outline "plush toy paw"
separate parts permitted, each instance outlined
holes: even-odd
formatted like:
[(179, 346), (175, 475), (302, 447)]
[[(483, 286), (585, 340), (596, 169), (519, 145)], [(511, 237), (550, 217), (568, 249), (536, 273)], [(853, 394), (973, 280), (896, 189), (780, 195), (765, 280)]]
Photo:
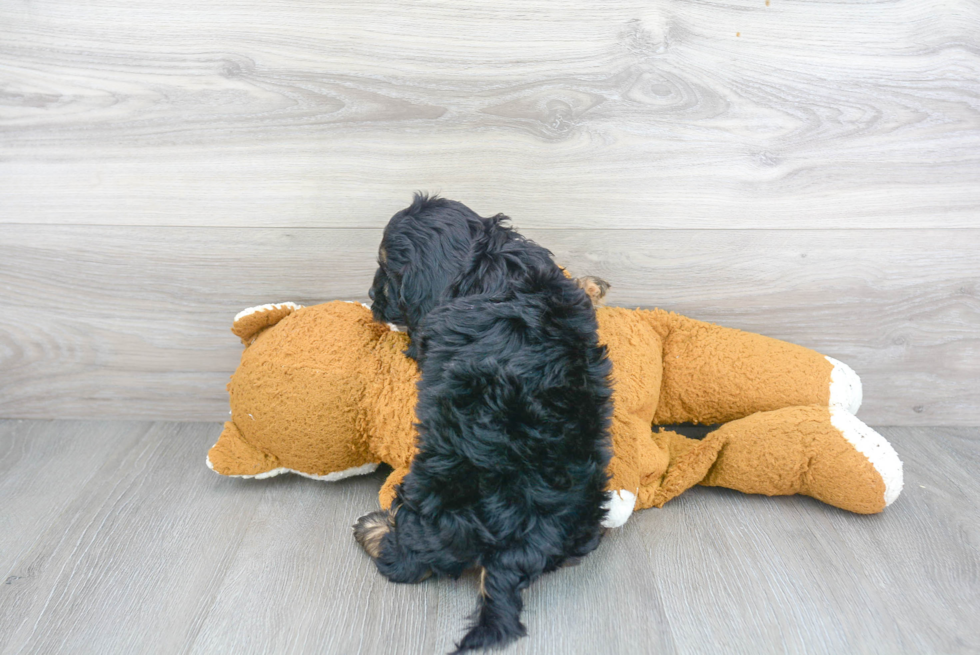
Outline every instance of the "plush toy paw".
[(606, 528), (616, 528), (621, 526), (626, 523), (633, 511), (636, 503), (636, 494), (624, 489), (610, 492), (610, 497), (603, 506), (606, 511), (606, 516), (601, 525)]
[(846, 364), (828, 356), (824, 356), (833, 366), (831, 377), (829, 406), (842, 408), (855, 415), (863, 402), (863, 390), (860, 378), (854, 370)]
[(903, 465), (898, 455), (889, 442), (880, 434), (859, 420), (851, 413), (840, 407), (831, 407), (830, 411), (832, 424), (849, 443), (866, 458), (880, 476), (884, 485), (884, 503), (886, 507), (897, 499), (903, 488)]

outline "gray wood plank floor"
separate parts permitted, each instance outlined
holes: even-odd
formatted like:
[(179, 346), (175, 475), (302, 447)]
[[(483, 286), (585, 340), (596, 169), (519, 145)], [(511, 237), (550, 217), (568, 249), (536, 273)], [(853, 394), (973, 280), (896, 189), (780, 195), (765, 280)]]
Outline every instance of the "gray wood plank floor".
[[(247, 482), (221, 478), (204, 467), (204, 454), (219, 432), (218, 424), (79, 421), (0, 421), (0, 653), (442, 653), (460, 636), (475, 601), (476, 579), (434, 580), (413, 587), (385, 583), (354, 544), (348, 527), (358, 515), (375, 507), (379, 474), (328, 485), (297, 477)], [(879, 516), (850, 515), (805, 498), (765, 498), (712, 489), (695, 489), (661, 509), (638, 513), (579, 566), (546, 576), (528, 591), (525, 617), (530, 634), (508, 653), (971, 653), (980, 648), (980, 428), (882, 428), (905, 461), (906, 487), (898, 502)]]

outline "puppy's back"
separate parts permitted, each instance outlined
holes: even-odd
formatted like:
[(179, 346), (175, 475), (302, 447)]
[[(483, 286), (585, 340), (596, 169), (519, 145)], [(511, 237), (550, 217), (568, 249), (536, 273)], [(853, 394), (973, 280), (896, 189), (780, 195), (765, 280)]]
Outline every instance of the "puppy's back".
[(420, 474), (407, 480), (402, 493), (416, 506), (452, 512), (454, 529), (447, 536), (446, 546), (484, 565), (485, 573), (479, 618), (460, 645), (463, 650), (499, 645), (524, 634), (519, 619), (521, 590), (541, 574), (592, 551), (600, 540), (609, 450), (607, 434), (611, 410), (610, 365), (598, 340), (594, 310), (585, 292), (565, 277), (542, 248), (521, 240), (504, 240), (503, 251), (492, 249), (472, 264), (475, 280), (462, 280), (457, 289), (477, 292), (460, 295), (430, 312), (420, 335), (424, 354), (418, 408), (420, 451), (412, 468)]

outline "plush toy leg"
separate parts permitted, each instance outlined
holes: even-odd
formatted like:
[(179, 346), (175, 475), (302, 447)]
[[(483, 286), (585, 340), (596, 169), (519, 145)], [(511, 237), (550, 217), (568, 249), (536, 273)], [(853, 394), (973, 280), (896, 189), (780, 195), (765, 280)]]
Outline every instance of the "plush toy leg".
[(845, 364), (804, 347), (756, 334), (706, 323), (660, 310), (638, 310), (663, 337), (663, 377), (659, 402), (653, 422), (661, 425), (693, 422), (705, 424), (724, 423), (759, 412), (800, 405), (840, 406), (855, 414), (861, 403), (861, 386), (859, 377)]
[(718, 459), (719, 455), (727, 440), (726, 436), (716, 431), (709, 434), (702, 440), (690, 439), (674, 432), (661, 429), (653, 434), (653, 440), (658, 450), (668, 454), (668, 465), (662, 469), (662, 474), (655, 469), (642, 478), (637, 501), (637, 509), (644, 509), (650, 507), (661, 507), (668, 501), (702, 481)]
[(885, 439), (845, 410), (819, 407), (797, 407), (752, 416), (722, 427), (728, 439), (723, 455), (701, 483), (710, 486), (723, 486), (750, 493), (764, 493), (768, 495), (804, 494), (840, 508), (859, 513), (878, 513), (897, 498), (902, 488), (902, 465), (896, 453)]
[(818, 406), (802, 406), (760, 413), (728, 423), (699, 441), (666, 431), (654, 436), (670, 453), (670, 466), (651, 494), (641, 489), (640, 500), (655, 506), (661, 505), (694, 484), (726, 487), (744, 492), (771, 495), (803, 494), (852, 512), (868, 514), (879, 512), (898, 497), (902, 488), (902, 463), (887, 441), (844, 409)]
[(395, 487), (400, 484), (409, 471), (409, 467), (401, 467), (393, 470), (382, 486), (379, 492), (379, 502), (381, 507), (385, 510), (389, 509), (396, 495)]
[(222, 475), (231, 476), (260, 477), (279, 468), (279, 461), (273, 456), (259, 450), (244, 440), (236, 425), (232, 422), (226, 422), (217, 442), (210, 450), (207, 457), (207, 466)]
[[(606, 515), (602, 526), (609, 528), (621, 527), (627, 521), (639, 501), (638, 495), (651, 493), (642, 480), (659, 480), (667, 470), (669, 465), (668, 450), (654, 440), (649, 423), (649, 413), (646, 419), (638, 414), (628, 414), (617, 407), (613, 417), (612, 433), (614, 455), (607, 468), (610, 478), (606, 488), (610, 495), (605, 505)], [(648, 503), (640, 507), (650, 507)]]

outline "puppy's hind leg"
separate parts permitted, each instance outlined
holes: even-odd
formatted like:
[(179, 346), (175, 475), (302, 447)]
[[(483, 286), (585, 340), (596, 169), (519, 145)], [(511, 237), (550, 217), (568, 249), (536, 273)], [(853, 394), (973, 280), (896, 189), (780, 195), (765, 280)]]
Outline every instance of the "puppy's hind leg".
[(421, 561), (416, 553), (400, 545), (397, 530), (396, 512), (382, 510), (365, 515), (359, 518), (353, 527), (355, 539), (373, 559), (379, 571), (392, 582), (401, 583), (417, 583), (426, 579), (433, 573), (428, 565)]
[(369, 556), (375, 559), (379, 556), (383, 537), (394, 528), (394, 521), (391, 512), (386, 510), (381, 510), (361, 516), (353, 526), (354, 538), (359, 543)]
[(604, 302), (604, 298), (611, 285), (603, 279), (592, 276), (584, 276), (573, 279), (578, 287), (584, 290), (592, 302), (594, 306), (601, 306)]

